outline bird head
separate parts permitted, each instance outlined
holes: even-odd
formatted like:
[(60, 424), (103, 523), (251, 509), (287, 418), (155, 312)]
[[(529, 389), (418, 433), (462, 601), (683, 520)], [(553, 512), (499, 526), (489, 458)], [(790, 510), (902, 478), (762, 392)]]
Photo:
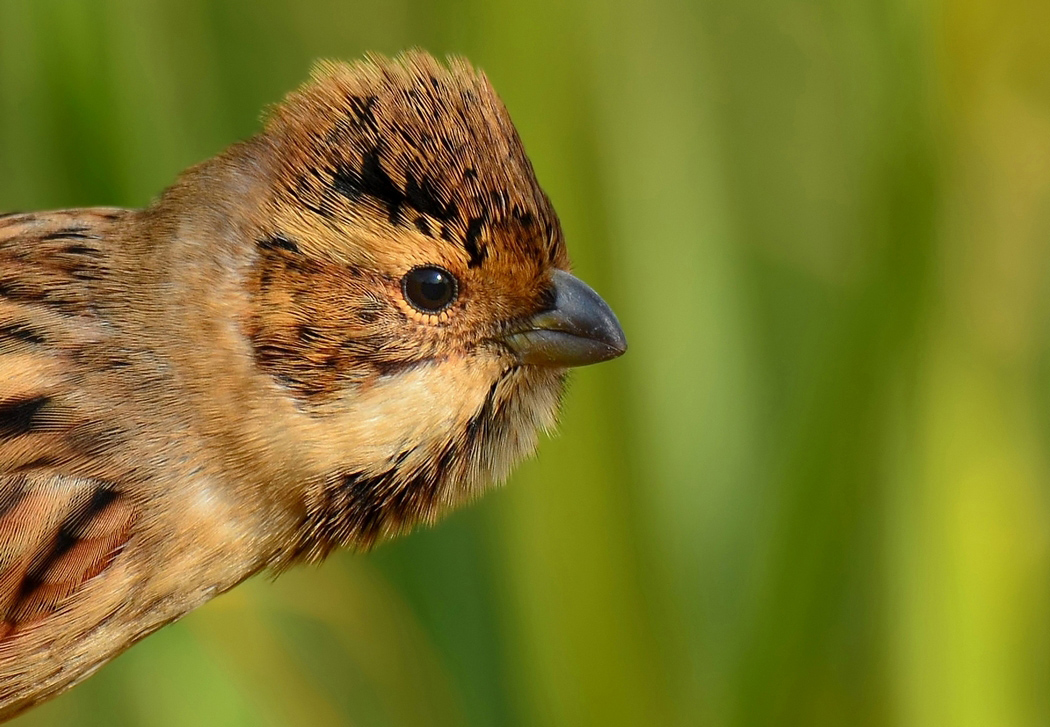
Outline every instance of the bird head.
[(538, 433), (554, 425), (567, 368), (609, 359), (624, 353), (626, 340), (613, 312), (592, 289), (572, 275), (559, 221), (541, 188), (505, 108), (485, 76), (460, 59), (445, 66), (416, 51), (393, 60), (376, 57), (354, 64), (322, 63), (311, 80), (273, 111), (257, 143), (268, 149), (270, 177), (254, 241), (256, 254), (251, 276), (252, 314), (247, 327), (255, 362), (294, 402), (297, 412), (328, 432), (328, 447), (339, 448), (339, 464), (308, 496), (300, 546), (309, 558), (342, 544), (364, 545), (428, 520), (505, 476), (511, 466), (534, 449)]

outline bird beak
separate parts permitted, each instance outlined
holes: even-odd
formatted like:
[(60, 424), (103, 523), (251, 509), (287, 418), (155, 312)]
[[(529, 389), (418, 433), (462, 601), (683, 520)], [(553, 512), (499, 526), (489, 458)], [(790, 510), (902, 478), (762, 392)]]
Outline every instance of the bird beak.
[(564, 271), (554, 270), (551, 276), (555, 297), (553, 306), (531, 317), (503, 339), (523, 364), (556, 367), (567, 367), (593, 364), (618, 357), (626, 351), (627, 345), (624, 333), (614, 313), (602, 298), (583, 281)]

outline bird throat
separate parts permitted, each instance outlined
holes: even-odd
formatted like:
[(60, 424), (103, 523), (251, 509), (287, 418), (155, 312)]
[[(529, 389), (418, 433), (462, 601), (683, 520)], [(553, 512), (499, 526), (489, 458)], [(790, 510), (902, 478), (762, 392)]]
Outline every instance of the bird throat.
[(502, 372), (489, 388), (480, 405), (465, 418), (449, 423), (453, 426), (431, 428), (432, 435), (407, 444), (387, 460), (385, 468), (351, 467), (332, 472), (310, 495), (292, 560), (318, 560), (339, 546), (367, 548), (381, 540), (404, 533), (420, 523), (432, 523), (445, 512), (481, 494), (491, 484), (501, 482), (513, 467), (535, 450), (539, 433), (553, 428), (564, 385), (565, 372), (529, 367), (512, 367)]

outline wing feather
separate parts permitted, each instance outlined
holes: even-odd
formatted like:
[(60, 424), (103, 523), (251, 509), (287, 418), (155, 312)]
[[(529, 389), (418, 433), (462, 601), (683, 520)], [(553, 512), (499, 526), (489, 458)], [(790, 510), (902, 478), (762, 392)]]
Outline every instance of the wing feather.
[(59, 645), (76, 643), (111, 618), (122, 600), (122, 588), (104, 590), (106, 598), (97, 596), (105, 579), (122, 577), (115, 563), (133, 535), (137, 512), (122, 482), (105, 476), (107, 452), (90, 435), (110, 436), (115, 425), (89, 406), (90, 392), (84, 392), (91, 352), (106, 340), (108, 323), (100, 318), (96, 286), (106, 271), (106, 245), (114, 225), (127, 213), (113, 208), (0, 217), (0, 720), (11, 715), (72, 680), (61, 675), (85, 671), (84, 665), (68, 659)]

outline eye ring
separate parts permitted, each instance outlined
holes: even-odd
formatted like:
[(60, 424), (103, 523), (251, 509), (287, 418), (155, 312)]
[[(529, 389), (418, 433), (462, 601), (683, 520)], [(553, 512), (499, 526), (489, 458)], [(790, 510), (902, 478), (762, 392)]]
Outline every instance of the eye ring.
[(403, 297), (413, 308), (425, 314), (434, 315), (446, 310), (457, 300), (459, 284), (455, 276), (444, 268), (434, 265), (425, 265), (411, 269), (403, 277), (401, 283)]

